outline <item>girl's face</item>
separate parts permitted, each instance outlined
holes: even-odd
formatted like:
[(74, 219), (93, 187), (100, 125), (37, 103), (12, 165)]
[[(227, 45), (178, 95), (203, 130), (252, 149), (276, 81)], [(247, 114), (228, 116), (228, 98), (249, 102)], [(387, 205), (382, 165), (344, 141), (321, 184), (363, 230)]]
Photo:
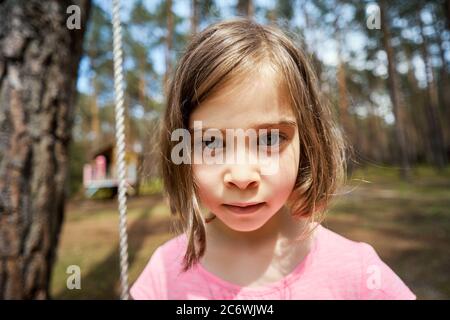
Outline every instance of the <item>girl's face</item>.
[[(269, 67), (265, 67), (257, 74), (246, 79), (235, 79), (232, 84), (222, 88), (215, 94), (197, 107), (190, 116), (190, 128), (194, 128), (194, 121), (201, 121), (202, 129), (211, 128), (223, 130), (228, 129), (255, 129), (258, 136), (258, 147), (276, 151), (269, 152), (269, 161), (276, 165), (275, 171), (270, 174), (264, 174), (263, 169), (264, 164), (259, 161), (251, 161), (253, 153), (248, 140), (244, 144), (234, 143), (234, 153), (246, 155), (244, 162), (228, 161), (218, 164), (192, 164), (194, 177), (199, 192), (200, 202), (228, 227), (236, 231), (253, 231), (259, 229), (281, 209), (288, 199), (293, 189), (297, 177), (299, 162), (299, 138), (296, 118), (291, 108), (285, 101), (278, 91), (275, 80), (276, 74), (274, 70)], [(203, 148), (213, 149), (220, 144), (200, 142)], [(279, 135), (269, 140), (271, 129), (278, 129)], [(228, 142), (224, 140), (224, 147), (213, 151), (222, 153), (227, 147)], [(267, 129), (267, 134), (258, 129)]]

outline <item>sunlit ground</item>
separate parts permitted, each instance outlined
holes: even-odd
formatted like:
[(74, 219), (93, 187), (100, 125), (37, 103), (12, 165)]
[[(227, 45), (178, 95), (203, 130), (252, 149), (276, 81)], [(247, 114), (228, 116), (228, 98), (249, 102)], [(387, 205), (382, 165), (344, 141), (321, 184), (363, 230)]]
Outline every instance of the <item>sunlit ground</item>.
[[(396, 169), (373, 167), (366, 170), (358, 170), (349, 178), (348, 185), (332, 206), (323, 225), (353, 240), (368, 242), (373, 246), (381, 257), (403, 280), (420, 299), (450, 299), (450, 259), (448, 254), (450, 246), (450, 167), (440, 174), (427, 167), (414, 168), (414, 180), (410, 183), (400, 182)], [(56, 265), (53, 274), (51, 291), (54, 299), (117, 299), (119, 294), (118, 219), (116, 201), (105, 200), (72, 201), (68, 204), (65, 223), (62, 232)], [(174, 236), (171, 232), (169, 211), (160, 195), (153, 195), (129, 199), (128, 230), (129, 237), (130, 285), (136, 279), (156, 247)], [(78, 265), (81, 269), (81, 290), (69, 290), (66, 286), (67, 275), (66, 270), (69, 265)]]

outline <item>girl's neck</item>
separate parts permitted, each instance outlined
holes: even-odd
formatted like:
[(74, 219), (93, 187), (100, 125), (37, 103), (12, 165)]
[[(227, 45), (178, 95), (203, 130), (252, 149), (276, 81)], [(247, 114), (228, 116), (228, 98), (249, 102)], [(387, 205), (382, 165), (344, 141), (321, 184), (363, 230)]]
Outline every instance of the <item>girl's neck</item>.
[(237, 232), (227, 227), (217, 218), (207, 224), (206, 233), (206, 251), (201, 260), (202, 266), (210, 272), (229, 282), (243, 286), (258, 286), (277, 281), (287, 276), (301, 263), (311, 249), (314, 239), (314, 232), (299, 241), (295, 241), (313, 225), (304, 219), (293, 219), (285, 207), (275, 214), (262, 228), (252, 232)]

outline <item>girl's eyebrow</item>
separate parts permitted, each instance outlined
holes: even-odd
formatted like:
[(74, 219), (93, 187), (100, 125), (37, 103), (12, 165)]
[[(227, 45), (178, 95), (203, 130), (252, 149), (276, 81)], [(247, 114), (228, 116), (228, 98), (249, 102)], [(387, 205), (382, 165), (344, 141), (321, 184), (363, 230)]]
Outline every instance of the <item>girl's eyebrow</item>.
[(297, 126), (297, 122), (294, 120), (285, 120), (284, 119), (274, 122), (265, 123), (257, 124), (250, 127), (253, 128), (258, 129), (261, 128), (269, 128), (283, 126), (295, 127)]
[[(285, 119), (281, 119), (281, 120), (273, 122), (262, 123), (256, 124), (251, 125), (249, 128), (254, 129), (268, 128), (288, 126), (286, 127), (294, 127), (294, 129), (297, 125), (297, 123), (295, 120)], [(219, 130), (224, 132), (226, 129), (213, 128), (207, 127), (201, 127), (202, 131), (211, 130)], [(197, 129), (194, 128), (189, 128), (189, 131), (193, 131)]]

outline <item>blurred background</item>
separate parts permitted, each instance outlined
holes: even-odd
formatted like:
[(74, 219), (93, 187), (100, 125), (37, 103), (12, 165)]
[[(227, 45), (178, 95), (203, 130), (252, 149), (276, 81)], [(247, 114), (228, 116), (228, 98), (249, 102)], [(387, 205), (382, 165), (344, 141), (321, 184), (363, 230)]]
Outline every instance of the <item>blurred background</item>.
[[(162, 186), (158, 173), (154, 141), (157, 125), (165, 107), (165, 89), (179, 58), (191, 37), (211, 23), (236, 16), (247, 16), (261, 23), (281, 26), (308, 54), (317, 73), (323, 100), (327, 99), (352, 149), (347, 160), (348, 170), (347, 183), (333, 202), (323, 225), (353, 240), (368, 242), (420, 299), (450, 299), (450, 166), (450, 82), (448, 77), (450, 60), (450, 1), (433, 1), (273, 0), (186, 0), (122, 1), (121, 15), (123, 26), (127, 149), (128, 213), (130, 284), (137, 278), (156, 247), (173, 237), (168, 207), (161, 194)], [(7, 1), (0, 1), (0, 299), (117, 299), (119, 294), (118, 226), (113, 67), (111, 15), (111, 2), (106, 0), (54, 1)], [(78, 266), (81, 272), (81, 289), (68, 287), (69, 266)]]

